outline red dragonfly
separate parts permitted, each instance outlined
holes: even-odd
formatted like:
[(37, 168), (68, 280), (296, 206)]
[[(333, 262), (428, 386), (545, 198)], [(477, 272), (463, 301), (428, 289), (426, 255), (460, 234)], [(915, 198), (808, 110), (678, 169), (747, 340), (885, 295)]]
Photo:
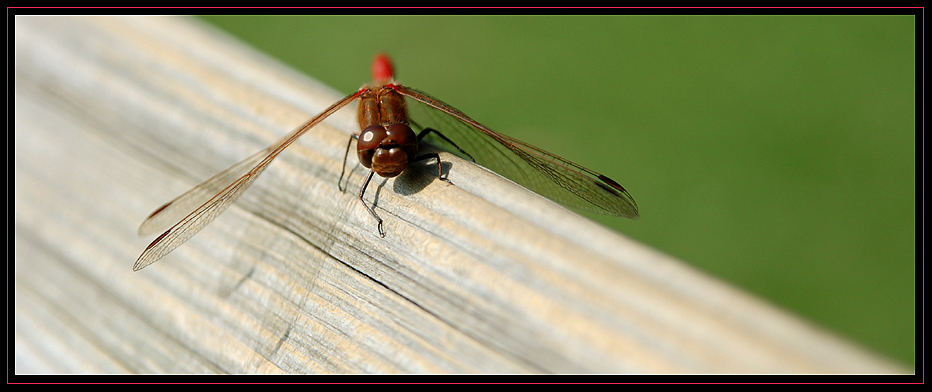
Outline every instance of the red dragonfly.
[(440, 157), (437, 153), (418, 155), (418, 145), (425, 139), (486, 167), (532, 190), (570, 207), (610, 215), (638, 218), (637, 203), (620, 184), (605, 176), (549, 152), (491, 130), (458, 110), (420, 91), (397, 83), (394, 79), (392, 65), (386, 56), (379, 54), (373, 62), (373, 83), (343, 98), (278, 141), (198, 185), (158, 208), (145, 219), (138, 229), (139, 235), (149, 235), (164, 230), (142, 253), (132, 267), (137, 271), (155, 262), (188, 240), (221, 213), (251, 185), (274, 158), (301, 136), (332, 114), (357, 99), (360, 131), (351, 136), (347, 145), (347, 155), (353, 140), (357, 140), (357, 157), (371, 171), (357, 196), (377, 222), (378, 234), (383, 237), (382, 220), (362, 198), (373, 174), (390, 177), (399, 176), (412, 162), (435, 159), (440, 179), (450, 182), (442, 175)]

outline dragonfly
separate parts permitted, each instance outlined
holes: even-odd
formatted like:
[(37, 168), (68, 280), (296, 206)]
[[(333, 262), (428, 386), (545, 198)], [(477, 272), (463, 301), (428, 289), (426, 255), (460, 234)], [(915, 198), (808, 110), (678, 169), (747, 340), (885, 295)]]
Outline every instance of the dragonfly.
[(319, 114), (311, 118), (278, 141), (246, 158), (159, 207), (144, 220), (138, 230), (139, 235), (150, 235), (163, 231), (145, 249), (133, 265), (133, 270), (138, 271), (159, 260), (187, 241), (229, 207), (289, 145), (334, 113), (358, 100), (357, 117), (360, 129), (349, 137), (338, 188), (342, 180), (350, 147), (355, 139), (358, 161), (370, 171), (357, 197), (376, 221), (380, 238), (385, 236), (381, 218), (362, 198), (374, 174), (387, 178), (394, 177), (405, 171), (412, 162), (436, 160), (438, 178), (452, 184), (442, 173), (440, 157), (438, 153), (418, 154), (420, 143), (428, 142), (463, 158), (477, 163), (533, 191), (571, 208), (636, 219), (639, 215), (636, 201), (622, 185), (606, 176), (542, 149), (494, 131), (451, 106), (423, 92), (396, 82), (392, 63), (385, 54), (377, 54), (372, 65), (373, 82), (339, 100)]

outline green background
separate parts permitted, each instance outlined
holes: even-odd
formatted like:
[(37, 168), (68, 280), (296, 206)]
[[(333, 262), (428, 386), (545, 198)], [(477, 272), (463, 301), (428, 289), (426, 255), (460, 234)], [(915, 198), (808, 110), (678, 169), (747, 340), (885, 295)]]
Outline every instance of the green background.
[(209, 16), (203, 18), (235, 34), (244, 41), (341, 91), (350, 92), (369, 81), (372, 56), (380, 50), (392, 55), (399, 81), (442, 99), (494, 129), (539, 146), (599, 171), (623, 184), (639, 202), (641, 220), (593, 216), (597, 221), (908, 365), (914, 365), (916, 225), (915, 23), (913, 16), (672, 16)]

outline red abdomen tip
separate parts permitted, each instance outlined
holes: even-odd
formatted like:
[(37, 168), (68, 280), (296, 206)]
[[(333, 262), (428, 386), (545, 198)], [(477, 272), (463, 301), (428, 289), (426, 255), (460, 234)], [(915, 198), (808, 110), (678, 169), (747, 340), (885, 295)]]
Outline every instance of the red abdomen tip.
[(392, 65), (390, 59), (384, 54), (380, 53), (376, 55), (372, 66), (373, 80), (376, 81), (386, 82), (391, 80), (394, 74)]

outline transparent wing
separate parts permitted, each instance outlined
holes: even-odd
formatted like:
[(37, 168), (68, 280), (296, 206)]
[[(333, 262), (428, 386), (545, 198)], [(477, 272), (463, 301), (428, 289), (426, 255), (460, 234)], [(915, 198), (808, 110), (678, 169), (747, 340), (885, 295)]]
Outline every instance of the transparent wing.
[(160, 232), (175, 224), (198, 207), (204, 204), (227, 187), (254, 168), (264, 158), (273, 150), (275, 144), (256, 153), (198, 185), (160, 207), (147, 217), (139, 227), (138, 232), (139, 236), (146, 236)]
[(261, 172), (262, 168), (258, 171), (247, 173), (226, 188), (155, 239), (144, 251), (139, 257), (133, 266), (133, 270), (137, 271), (157, 261), (185, 242), (198, 232), (220, 214), (252, 184)]
[[(409, 87), (397, 85), (395, 89), (400, 93), (410, 98), (406, 102), (413, 125), (418, 128), (431, 127), (441, 132), (474, 158), (476, 162), (529, 189), (569, 207), (610, 215), (638, 218), (638, 209), (635, 200), (621, 185), (609, 178), (568, 160), (513, 138), (495, 132), (467, 116), (458, 110), (424, 93)], [(431, 137), (429, 133), (430, 142), (447, 147), (450, 152), (457, 153), (456, 149), (438, 137)]]
[(142, 253), (132, 267), (137, 271), (155, 262), (188, 240), (220, 214), (248, 188), (275, 157), (302, 135), (323, 120), (356, 98), (359, 91), (342, 99), (320, 114), (312, 118), (275, 143), (216, 175), (155, 210), (139, 227), (140, 235), (157, 232), (172, 222), (178, 221), (155, 239)]

